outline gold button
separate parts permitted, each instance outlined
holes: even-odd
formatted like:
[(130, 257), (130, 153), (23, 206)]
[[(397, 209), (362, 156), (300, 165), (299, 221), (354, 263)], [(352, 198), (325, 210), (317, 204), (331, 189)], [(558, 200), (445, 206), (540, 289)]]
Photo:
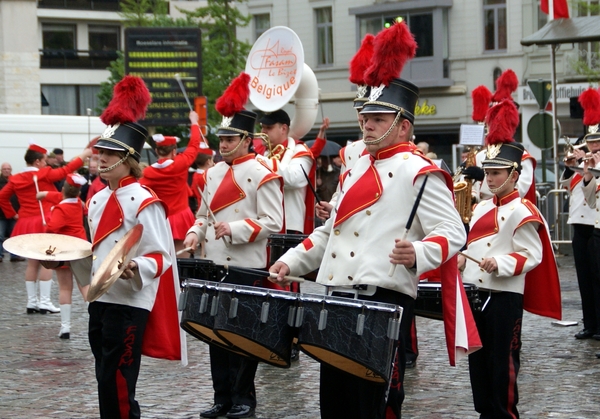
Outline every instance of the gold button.
[(93, 260), (96, 260), (97, 258), (97, 256), (95, 255), (93, 255)]
[(328, 277), (329, 280), (332, 280), (333, 278), (333, 274), (330, 274)]
[(337, 235), (341, 234), (340, 233), (340, 231), (336, 229), (335, 231), (334, 229), (334, 234)]
[(408, 154), (404, 154), (403, 159), (406, 160), (409, 158)]
[(248, 178), (247, 181), (250, 182), (252, 181), (251, 178)]
[(231, 259), (232, 258), (228, 256), (226, 259), (228, 260), (226, 261), (230, 261)]
[(237, 213), (239, 213), (239, 209), (236, 208), (235, 211)]
[(241, 193), (238, 195), (241, 197), (243, 197), (243, 194)]
[(583, 206), (586, 206), (586, 203), (584, 201)]
[(358, 232), (354, 232), (354, 234), (357, 238), (359, 235), (359, 233)]
[(482, 283), (483, 283), (483, 281), (480, 277), (479, 282)]
[(487, 246), (490, 247), (491, 247), (491, 243), (487, 243)]
[(371, 211), (369, 210), (367, 210), (366, 213), (366, 215), (370, 216), (371, 215)]
[(353, 277), (352, 276), (348, 276), (348, 278), (351, 282), (353, 279)]
[(502, 216), (501, 219), (503, 222), (505, 219), (505, 217)]
[(354, 252), (350, 252), (350, 256), (353, 257), (355, 256), (355, 253)]
[(96, 201), (93, 201), (93, 204), (96, 204)]
[(92, 223), (92, 219), (90, 217), (89, 222), (90, 223)]
[[(485, 272), (484, 271), (481, 267), (480, 270), (481, 272)], [(481, 279), (480, 280), (481, 282)]]
[(514, 210), (514, 206), (512, 206), (511, 205), (510, 210)]
[(494, 232), (498, 232), (498, 228), (494, 228)]
[(584, 218), (584, 215), (579, 216), (582, 218)]
[(393, 177), (393, 173), (391, 172), (389, 172), (388, 175), (391, 179)]
[(120, 217), (119, 222), (122, 222), (124, 220), (121, 218)]
[(336, 258), (336, 254), (334, 253), (331, 254), (332, 258)]
[(136, 199), (132, 196), (131, 199), (133, 201)]
[(375, 194), (375, 198), (377, 198), (381, 195), (378, 193), (377, 193)]
[(205, 238), (205, 242), (208, 243), (209, 240)]

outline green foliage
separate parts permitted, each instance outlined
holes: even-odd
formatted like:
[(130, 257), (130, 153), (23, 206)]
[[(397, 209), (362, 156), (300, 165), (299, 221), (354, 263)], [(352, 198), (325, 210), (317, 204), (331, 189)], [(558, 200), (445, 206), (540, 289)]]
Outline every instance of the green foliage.
[[(248, 0), (207, 0), (207, 6), (191, 11), (179, 9), (186, 17), (175, 19), (168, 15), (168, 3), (163, 0), (121, 0), (121, 13), (126, 27), (200, 27), (202, 34), (202, 54), (203, 94), (208, 100), (208, 124), (212, 127), (219, 126), (221, 118), (214, 108), (216, 101), (234, 78), (244, 69), (246, 60), (251, 47), (248, 43), (239, 41), (236, 36), (236, 27), (245, 27), (251, 22), (251, 16), (243, 16), (236, 7), (236, 3), (244, 3)], [(106, 82), (101, 83), (101, 89), (98, 95), (99, 107), (95, 110), (100, 114), (110, 101), (114, 85), (124, 77), (124, 54), (119, 50), (117, 60), (113, 61), (108, 69), (110, 76)], [(157, 131), (167, 135), (175, 135), (181, 137), (184, 146), (190, 130), (186, 127), (156, 127)], [(209, 133), (208, 138), (214, 149), (218, 143), (217, 136)]]

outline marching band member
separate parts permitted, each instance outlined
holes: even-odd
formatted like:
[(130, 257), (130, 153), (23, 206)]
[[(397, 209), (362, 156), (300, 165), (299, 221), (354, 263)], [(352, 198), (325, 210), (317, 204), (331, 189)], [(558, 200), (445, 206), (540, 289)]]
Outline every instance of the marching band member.
[[(199, 117), (196, 112), (190, 110), (189, 117), (191, 125), (190, 132), (190, 140), (184, 152), (180, 154), (177, 153), (177, 143), (180, 138), (155, 134), (153, 138), (157, 145), (156, 152), (159, 157), (158, 161), (143, 170), (143, 176), (140, 180), (140, 184), (147, 186), (155, 192), (159, 199), (167, 205), (168, 217), (172, 232), (176, 251), (184, 249), (183, 241), (188, 230), (195, 220), (188, 203), (188, 198), (190, 191), (187, 183), (188, 169), (195, 159), (200, 149), (201, 137), (200, 128), (198, 123)], [(207, 148), (206, 144), (202, 141), (202, 145)]]
[(314, 198), (308, 185), (308, 181), (303, 171), (305, 171), (314, 186), (316, 166), (315, 160), (307, 146), (303, 143), (295, 140), (288, 136), (290, 127), (290, 116), (283, 110), (278, 110), (274, 112), (266, 113), (260, 120), (261, 132), (266, 135), (273, 150), (267, 150), (265, 156), (257, 156), (258, 160), (266, 165), (283, 178), (284, 187), (285, 227), (288, 234), (310, 234), (314, 228)]
[[(583, 124), (588, 126), (588, 131), (584, 139), (591, 153), (590, 157), (584, 155), (584, 171), (582, 188), (586, 202), (591, 209), (595, 209), (592, 221), (594, 228), (592, 235), (592, 245), (580, 253), (579, 257), (585, 258), (586, 252), (589, 251), (595, 261), (592, 269), (593, 273), (592, 280), (584, 279), (585, 282), (589, 281), (588, 285), (580, 283), (580, 291), (582, 295), (582, 308), (588, 312), (588, 316), (584, 313), (584, 329), (574, 336), (581, 339), (591, 337), (600, 340), (600, 274), (598, 270), (597, 254), (596, 250), (600, 248), (600, 230), (598, 212), (599, 205), (598, 200), (598, 179), (587, 169), (600, 167), (600, 133), (597, 128), (600, 121), (600, 91), (590, 88), (581, 94), (579, 100), (584, 110)], [(575, 150), (580, 155), (584, 153), (579, 150)], [(576, 264), (578, 271), (578, 282), (579, 280), (579, 268)], [(600, 352), (596, 355), (600, 358)]]
[[(204, 173), (205, 184), (202, 193), (207, 201), (201, 200), (196, 222), (187, 235), (183, 245), (196, 249), (199, 242), (205, 242), (206, 257), (217, 264), (248, 267), (265, 270), (267, 263), (267, 240), (269, 235), (281, 232), (284, 222), (282, 178), (256, 159), (251, 147), (257, 115), (243, 108), (250, 94), (248, 84), (250, 78), (245, 72), (234, 80), (216, 104), (217, 111), (224, 117), (217, 134), (220, 139), (220, 153), (223, 159)], [(256, 406), (256, 395), (254, 381), (258, 361), (212, 345), (210, 349), (211, 372), (214, 391), (214, 405), (199, 415), (205, 418), (214, 418), (224, 415), (228, 418), (243, 418), (253, 416)], [(260, 279), (230, 271), (226, 282), (244, 285), (260, 285)], [(209, 207), (216, 220), (209, 217)]]
[[(54, 183), (65, 178), (69, 174), (82, 167), (86, 158), (90, 157), (92, 153), (91, 149), (85, 149), (81, 155), (75, 158), (66, 165), (55, 169), (46, 164), (47, 150), (39, 145), (31, 143), (24, 156), (27, 167), (21, 173), (11, 176), (8, 183), (0, 192), (0, 206), (7, 219), (14, 218), (16, 222), (11, 235), (12, 237), (25, 234), (46, 232), (45, 221), (49, 217), (52, 204), (48, 202), (38, 201), (35, 194), (39, 191), (57, 191)], [(50, 298), (51, 292), (51, 280), (52, 272), (42, 267), (38, 260), (28, 259), (25, 277), (28, 299), (26, 310), (28, 314), (37, 313), (57, 313), (61, 310), (53, 305)], [(16, 195), (20, 206), (18, 214), (13, 208), (10, 202), (11, 195)], [(37, 298), (36, 283), (39, 279), (39, 302)]]
[[(68, 174), (62, 188), (62, 192), (51, 192), (45, 191), (37, 193), (37, 198), (41, 200), (48, 199), (51, 203), (53, 200), (58, 203), (52, 207), (51, 214), (47, 224), (47, 233), (70, 235), (88, 241), (84, 225), (84, 203), (80, 200), (81, 188), (88, 182), (83, 176), (74, 173)], [(71, 311), (73, 284), (73, 275), (70, 267), (64, 266), (56, 271), (59, 288), (59, 299), (61, 319), (61, 326), (58, 337), (62, 339), (70, 339)], [(77, 283), (85, 302), (88, 286), (83, 287)]]
[[(541, 315), (561, 319), (560, 287), (557, 268), (547, 226), (542, 216), (532, 202), (520, 196), (516, 188), (522, 161), (523, 146), (512, 139), (519, 122), (518, 112), (512, 100), (506, 98), (488, 110), (486, 118), (488, 127), (486, 158), (482, 163), (485, 171), (487, 187), (495, 194), (492, 199), (481, 201), (475, 208), (468, 237), (466, 252), (470, 257), (466, 264), (463, 255), (459, 256), (459, 265), (465, 266), (463, 277), (465, 282), (475, 283), (479, 288), (480, 298), (483, 302), (482, 310), (474, 315), (483, 347), (478, 351), (469, 355), (469, 369), (475, 410), (484, 418), (519, 418), (517, 404), (518, 400), (517, 377), (520, 365), (521, 336), (523, 309)], [(478, 264), (471, 260), (482, 260)]]
[[(85, 259), (69, 262), (74, 274), (80, 283), (87, 284), (118, 241), (133, 227), (140, 224), (144, 227), (139, 244), (124, 272), (105, 293), (89, 305), (89, 343), (94, 356), (101, 418), (140, 418), (140, 408), (135, 396), (142, 355), (171, 359), (185, 358), (185, 349), (180, 340), (176, 297), (179, 292), (178, 273), (171, 268), (175, 254), (172, 237), (164, 206), (152, 191), (142, 186), (138, 181), (142, 174), (139, 162), (148, 131), (135, 121), (142, 118), (150, 101), (150, 95), (143, 81), (135, 76), (126, 76), (115, 86), (113, 99), (100, 117), (108, 126), (94, 147), (99, 150), (99, 173), (108, 183), (108, 187), (100, 191), (90, 199), (88, 217), (92, 239), (93, 255)], [(44, 262), (50, 268), (58, 268), (69, 263)]]
[[(474, 104), (473, 119), (479, 122), (483, 122), (483, 119), (479, 119), (476, 115), (485, 117), (485, 113), (491, 104), (497, 103), (505, 99), (512, 100), (511, 95), (518, 87), (518, 80), (516, 75), (513, 70), (509, 69), (501, 74), (496, 83), (497, 89), (493, 95), (485, 86), (480, 86), (473, 91), (473, 100)], [(522, 157), (521, 165), (522, 169), (517, 186), (520, 196), (536, 204), (535, 172), (536, 160), (525, 150)], [(484, 179), (484, 172), (482, 168), (482, 163), (485, 158), (486, 149), (482, 149), (476, 156), (476, 165), (464, 169), (463, 174), (466, 179), (474, 180), (472, 191), (473, 196), (477, 201), (487, 199), (491, 199), (494, 195), (489, 189)], [(487, 99), (487, 103), (485, 103), (481, 106), (484, 110), (478, 113), (475, 111), (477, 100), (483, 101)]]
[[(420, 275), (448, 261), (456, 271), (455, 254), (464, 243), (465, 233), (459, 216), (454, 207), (449, 176), (417, 152), (410, 141), (413, 133), (414, 112), (418, 98), (418, 87), (398, 77), (406, 60), (414, 56), (417, 44), (405, 23), (396, 23), (389, 29), (384, 29), (375, 40), (373, 64), (365, 77), (371, 88), (371, 93), (361, 112), (364, 118), (363, 138), (367, 151), (343, 177), (337, 208), (324, 226), (316, 229), (303, 243), (287, 252), (270, 269), (278, 274), (277, 283), (286, 283), (283, 277), (288, 274), (303, 275), (319, 267), (317, 282), (334, 288), (334, 295), (354, 290), (359, 285), (366, 286), (365, 290), (358, 290), (359, 298), (400, 305), (404, 308), (400, 329), (410, 327)], [(320, 379), (321, 418), (384, 418), (399, 417), (404, 396), (403, 382), (405, 365), (404, 338), (401, 332), (391, 385), (393, 389), (386, 404), (387, 386), (349, 375), (326, 364), (321, 364)], [(401, 240), (412, 206), (423, 182), (427, 173), (429, 179), (406, 240)], [(397, 268), (391, 277), (386, 275), (392, 262)]]

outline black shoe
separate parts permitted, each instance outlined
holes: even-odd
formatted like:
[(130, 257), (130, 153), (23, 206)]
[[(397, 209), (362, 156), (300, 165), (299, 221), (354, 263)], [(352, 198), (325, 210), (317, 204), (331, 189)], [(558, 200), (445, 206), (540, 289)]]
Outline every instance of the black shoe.
[(578, 339), (587, 339), (592, 338), (595, 334), (593, 331), (585, 329), (582, 330), (574, 335), (575, 338)]
[(600, 358), (600, 353), (596, 353), (596, 357), (599, 358)]
[(300, 360), (299, 359), (299, 354), (300, 352), (297, 345), (293, 345), (291, 351), (290, 359), (292, 362)]
[(416, 359), (414, 360), (407, 360), (406, 363), (405, 368), (407, 369), (411, 369), (415, 368), (416, 364)]
[(222, 416), (226, 414), (230, 409), (232, 405), (228, 404), (216, 403), (209, 409), (205, 411), (200, 413), (200, 417), (203, 418), (217, 418), (218, 416)]
[(231, 408), (226, 415), (227, 418), (244, 418), (253, 417), (255, 412), (254, 408), (248, 405), (234, 404)]
[(26, 310), (27, 314), (33, 314), (40, 313), (40, 310), (37, 308), (30, 308), (28, 306)]

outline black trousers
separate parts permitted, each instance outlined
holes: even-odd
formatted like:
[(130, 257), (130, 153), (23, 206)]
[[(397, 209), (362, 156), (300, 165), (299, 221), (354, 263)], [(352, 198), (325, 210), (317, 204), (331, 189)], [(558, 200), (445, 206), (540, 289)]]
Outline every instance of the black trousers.
[(322, 363), (320, 369), (320, 407), (322, 419), (368, 419), (401, 418), (401, 408), (405, 395), (403, 384), (406, 360), (404, 336), (409, 335), (413, 319), (414, 305), (414, 299), (407, 295), (381, 288), (379, 288), (373, 296), (360, 296), (361, 299), (399, 305), (404, 309), (400, 326), (401, 330), (389, 388), (388, 386), (368, 381)]
[[(211, 371), (214, 393), (214, 403), (233, 404), (242, 404), (256, 407), (256, 393), (254, 383), (255, 376), (258, 365), (258, 361), (249, 358), (211, 344), (209, 350)], [(251, 276), (234, 271), (230, 271), (224, 282), (249, 286), (260, 286), (262, 279), (255, 276)], [(260, 270), (266, 270), (262, 266)]]
[(148, 310), (123, 305), (92, 302), (88, 308), (89, 316), (89, 341), (95, 360), (95, 368), (98, 390), (100, 417), (107, 419), (117, 419), (140, 418), (140, 410), (139, 405), (135, 398), (136, 385), (140, 369), (142, 345), (142, 341), (149, 314)]
[(519, 418), (517, 407), (518, 400), (517, 377), (520, 366), (521, 332), (523, 309), (523, 295), (515, 293), (507, 292), (490, 293), (486, 291), (480, 291), (480, 299), (485, 303), (489, 299), (483, 311), (474, 313), (476, 323), (483, 347), (469, 356), (469, 370), (475, 410), (479, 413), (481, 419)]
[(581, 298), (584, 329), (592, 331), (600, 334), (600, 265), (595, 249), (600, 248), (600, 231), (597, 232), (593, 225), (573, 224), (573, 233), (572, 244), (577, 277)]

